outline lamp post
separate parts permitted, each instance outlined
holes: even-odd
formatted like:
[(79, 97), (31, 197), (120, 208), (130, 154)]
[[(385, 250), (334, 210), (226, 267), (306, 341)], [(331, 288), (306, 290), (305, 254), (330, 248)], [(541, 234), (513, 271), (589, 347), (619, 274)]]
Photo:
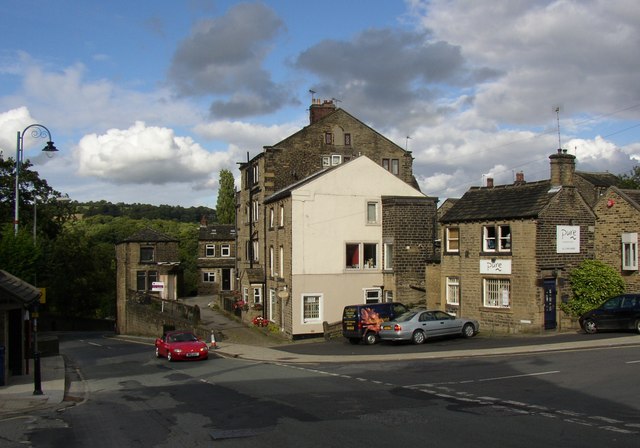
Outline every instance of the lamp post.
[[(14, 233), (17, 237), (19, 222), (19, 180), (20, 168), (24, 152), (24, 136), (29, 129), (31, 137), (36, 138), (47, 138), (47, 143), (42, 151), (48, 154), (58, 151), (53, 143), (50, 131), (45, 126), (38, 124), (31, 124), (25, 128), (21, 133), (17, 132), (15, 183), (15, 197), (14, 220)], [(34, 350), (33, 356), (34, 360), (34, 390), (33, 395), (42, 395), (41, 380), (40, 355), (38, 351), (38, 326), (38, 303), (34, 305), (33, 316)]]
[(38, 124), (31, 124), (24, 129), (21, 134), (18, 130), (17, 136), (15, 182), (15, 197), (14, 220), (14, 234), (17, 235), (19, 223), (19, 178), (20, 168), (24, 152), (24, 134), (31, 128), (30, 135), (34, 138), (48, 138), (47, 145), (41, 150), (47, 154), (49, 154), (58, 151), (54, 145), (52, 140), (50, 131), (45, 126)]

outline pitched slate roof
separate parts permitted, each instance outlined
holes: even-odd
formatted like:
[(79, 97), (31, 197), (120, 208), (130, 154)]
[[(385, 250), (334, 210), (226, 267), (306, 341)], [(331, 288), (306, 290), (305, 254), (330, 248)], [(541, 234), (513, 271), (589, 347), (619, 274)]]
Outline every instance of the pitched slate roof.
[(0, 303), (5, 303), (9, 302), (14, 303), (21, 303), (25, 305), (31, 304), (37, 301), (41, 294), (39, 289), (3, 270), (0, 270)]
[(551, 189), (551, 183), (548, 179), (538, 182), (490, 187), (473, 187), (464, 194), (443, 216), (440, 221), (444, 223), (467, 221), (477, 221), (501, 219), (512, 219), (535, 218), (559, 190), (558, 188)]
[(178, 242), (178, 240), (170, 237), (155, 230), (149, 228), (145, 228), (124, 239), (122, 242)]
[(631, 201), (633, 206), (640, 209), (640, 190), (632, 189), (620, 189), (619, 191)]
[(235, 240), (236, 236), (236, 230), (234, 225), (228, 224), (217, 224), (213, 225), (203, 226), (199, 228), (199, 240), (204, 241), (214, 241), (231, 240)]
[(610, 173), (600, 172), (584, 172), (576, 171), (574, 175), (581, 177), (592, 185), (596, 187), (601, 187), (618, 186), (620, 183), (620, 179), (615, 175)]

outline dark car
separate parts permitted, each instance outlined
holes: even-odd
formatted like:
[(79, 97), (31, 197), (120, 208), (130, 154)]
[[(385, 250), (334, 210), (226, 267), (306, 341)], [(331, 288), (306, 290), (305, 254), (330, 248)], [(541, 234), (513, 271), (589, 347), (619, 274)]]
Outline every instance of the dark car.
[(208, 359), (208, 345), (190, 331), (171, 331), (165, 333), (161, 338), (157, 338), (155, 342), (155, 351), (156, 357), (166, 357), (168, 361), (181, 360), (189, 360)]
[(345, 307), (343, 311), (342, 324), (342, 330), (343, 336), (349, 340), (352, 344), (358, 344), (361, 340), (370, 345), (379, 341), (378, 333), (382, 323), (393, 319), (409, 310), (402, 303), (394, 302), (388, 302), (382, 303), (351, 305)]
[(640, 294), (624, 294), (607, 299), (600, 307), (587, 312), (580, 316), (579, 321), (582, 328), (586, 333), (592, 334), (602, 330), (634, 330), (640, 334)]

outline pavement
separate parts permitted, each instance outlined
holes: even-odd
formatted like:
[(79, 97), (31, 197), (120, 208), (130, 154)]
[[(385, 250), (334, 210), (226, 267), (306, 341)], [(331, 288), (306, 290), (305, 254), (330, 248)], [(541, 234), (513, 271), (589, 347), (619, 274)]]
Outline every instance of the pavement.
[[(414, 353), (396, 353), (374, 354), (368, 349), (365, 354), (322, 354), (323, 338), (293, 342), (257, 328), (244, 325), (235, 318), (208, 306), (211, 300), (208, 296), (184, 300), (190, 304), (199, 304), (202, 323), (212, 328), (213, 339), (210, 343), (212, 353), (224, 357), (271, 363), (340, 363), (459, 358), (482, 356), (493, 356), (613, 347), (640, 344), (640, 336), (632, 334), (628, 336), (612, 333), (610, 338), (597, 338), (587, 337), (569, 341), (561, 337), (562, 333), (551, 333), (547, 336), (528, 340), (519, 336), (500, 336), (501, 343), (491, 343), (491, 337), (487, 338), (488, 343), (475, 344), (472, 348), (456, 348)], [(34, 393), (33, 365), (30, 366), (31, 375), (13, 376), (6, 379), (6, 386), (0, 386), (0, 421), (39, 410), (65, 406), (65, 363), (62, 355), (41, 357), (41, 395)], [(112, 337), (153, 345), (154, 338), (123, 335), (116, 335)], [(518, 339), (524, 343), (519, 344)]]

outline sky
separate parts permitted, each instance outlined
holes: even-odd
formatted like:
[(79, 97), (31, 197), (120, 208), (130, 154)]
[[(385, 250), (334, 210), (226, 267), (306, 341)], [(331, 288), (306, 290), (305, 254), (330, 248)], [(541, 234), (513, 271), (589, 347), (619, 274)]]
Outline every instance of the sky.
[(295, 0), (252, 1), (192, 0), (3, 0), (0, 4), (0, 146), (3, 156), (15, 158), (17, 135), (33, 123), (48, 128), (59, 152), (50, 159), (41, 153), (45, 141), (25, 134), (23, 154), (51, 187), (75, 200), (216, 207), (220, 169), (232, 170), (238, 184), (238, 165), (309, 124), (308, 110), (312, 98), (328, 99), (413, 154), (415, 176), (423, 193), (442, 199), (460, 197), (469, 187), (483, 185), (490, 176), (496, 185), (513, 183), (516, 172), (523, 172), (526, 182), (549, 178), (549, 157), (561, 146), (576, 156), (577, 170), (629, 174), (640, 158), (640, 10), (636, 0), (325, 0), (318, 2)]

